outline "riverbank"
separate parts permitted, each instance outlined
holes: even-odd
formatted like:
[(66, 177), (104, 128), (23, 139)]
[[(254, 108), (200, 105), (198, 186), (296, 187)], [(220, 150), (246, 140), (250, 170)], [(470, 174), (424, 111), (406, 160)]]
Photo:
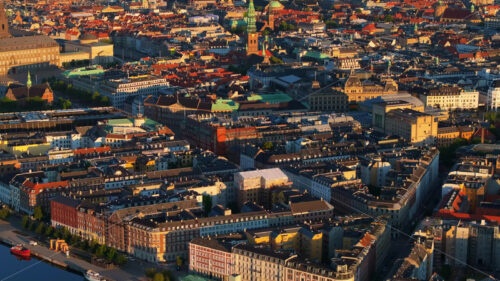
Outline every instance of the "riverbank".
[[(22, 243), (23, 245), (31, 250), (31, 257), (34, 257), (63, 269), (79, 273), (83, 276), (84, 271), (80, 268), (73, 267), (73, 266), (52, 258), (43, 254), (35, 249), (34, 249), (27, 244)], [(15, 245), (19, 244), (4, 238), (5, 237), (0, 237), (0, 243), (5, 245), (9, 247), (9, 248)], [(111, 281), (113, 280), (108, 280)]]
[(108, 269), (97, 266), (85, 261), (72, 256), (67, 256), (63, 253), (59, 252), (55, 252), (42, 245), (30, 245), (29, 241), (35, 241), (37, 240), (28, 233), (20, 228), (15, 222), (16, 218), (11, 219), (15, 221), (11, 223), (4, 221), (0, 221), (0, 241), (9, 246), (18, 244), (22, 244), (31, 250), (33, 256), (36, 257), (45, 262), (53, 264), (64, 269), (80, 273), (82, 274), (90, 269), (99, 273), (107, 279), (111, 281), (116, 280), (126, 280), (137, 281), (144, 280), (144, 269), (150, 267), (157, 267), (153, 264), (147, 263), (141, 261), (135, 262), (131, 262), (121, 267), (116, 267)]
[(0, 243), (0, 260), (2, 261), (0, 264), (0, 280), (5, 281), (24, 281), (28, 280), (47, 281), (61, 280), (68, 281), (82, 281), (83, 279), (82, 275), (78, 272), (74, 272), (70, 270), (66, 270), (58, 266), (45, 262), (35, 257), (27, 258), (20, 258), (10, 253), (10, 247), (5, 244)]

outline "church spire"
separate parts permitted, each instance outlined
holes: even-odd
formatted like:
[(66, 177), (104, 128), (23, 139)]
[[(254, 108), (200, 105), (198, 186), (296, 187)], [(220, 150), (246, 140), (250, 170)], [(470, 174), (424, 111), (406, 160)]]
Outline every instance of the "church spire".
[(32, 84), (30, 72), (28, 71), (27, 81), (26, 84), (28, 89), (31, 88)]
[(253, 0), (250, 0), (250, 1), (247, 13), (247, 33), (255, 33), (256, 31), (256, 21), (255, 10)]
[(247, 55), (256, 54), (258, 54), (258, 46), (259, 36), (257, 32), (256, 23), (255, 10), (253, 2), (253, 0), (250, 0), (247, 13), (247, 47), (246, 51)]

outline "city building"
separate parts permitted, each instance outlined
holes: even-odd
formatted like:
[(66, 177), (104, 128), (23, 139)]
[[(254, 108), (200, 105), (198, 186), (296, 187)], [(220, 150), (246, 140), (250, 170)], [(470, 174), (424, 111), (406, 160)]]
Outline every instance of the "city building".
[(487, 93), (487, 106), (489, 110), (496, 111), (500, 106), (500, 80), (495, 80), (490, 86)]
[(254, 202), (261, 204), (265, 200), (262, 195), (266, 194), (263, 190), (275, 187), (284, 186), (289, 184), (288, 177), (278, 168), (273, 168), (271, 169), (249, 171), (236, 173), (234, 177), (234, 182), (235, 186), (238, 190), (238, 203), (240, 207), (247, 202)]
[(122, 79), (107, 80), (100, 87), (102, 95), (107, 96), (114, 107), (121, 108), (124, 106), (126, 100), (132, 97), (138, 97), (144, 98), (150, 95), (159, 95), (161, 89), (168, 87), (169, 85), (168, 81), (163, 78), (147, 75), (135, 76)]
[(10, 35), (8, 26), (7, 17), (5, 13), (5, 9), (2, 2), (0, 9), (0, 22), (1, 26), (0, 31), (0, 74), (3, 75), (10, 73), (32, 69), (47, 67), (51, 65), (56, 66), (60, 66), (60, 55), (59, 46), (56, 41), (45, 35), (39, 35), (15, 37)]
[(420, 99), (424, 102), (425, 107), (432, 107), (446, 110), (465, 109), (463, 110), (477, 109), (479, 102), (479, 92), (471, 90), (463, 90), (457, 87), (449, 87), (445, 86), (442, 87), (431, 89), (419, 95)]

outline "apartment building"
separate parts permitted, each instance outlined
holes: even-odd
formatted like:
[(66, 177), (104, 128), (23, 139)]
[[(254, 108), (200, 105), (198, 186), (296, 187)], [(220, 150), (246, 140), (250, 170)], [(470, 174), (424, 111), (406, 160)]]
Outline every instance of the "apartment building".
[[(175, 260), (178, 256), (188, 258), (188, 243), (195, 238), (240, 232), (249, 229), (264, 228), (294, 224), (305, 220), (318, 221), (333, 217), (333, 206), (320, 200), (314, 201), (290, 203), (290, 209), (273, 212), (263, 210), (234, 214), (225, 213), (214, 217), (205, 217), (195, 198), (174, 202), (154, 203), (148, 206), (144, 205), (127, 207), (113, 211), (96, 209), (92, 215), (104, 221), (109, 227), (104, 240), (107, 245), (128, 253), (138, 258), (154, 262)], [(60, 220), (57, 224), (62, 226), (65, 222)], [(78, 213), (85, 210), (77, 209)], [(86, 235), (96, 235), (94, 232)], [(80, 214), (76, 218), (81, 219)], [(77, 228), (78, 224), (72, 227)], [(52, 219), (57, 220), (57, 216)]]
[(485, 220), (475, 221), (464, 221), (453, 219), (430, 218), (423, 221), (420, 228), (424, 231), (432, 233), (435, 242), (435, 249), (446, 254), (434, 256), (434, 263), (441, 264), (449, 264), (458, 267), (464, 267), (465, 265), (480, 266), (486, 269), (495, 270), (499, 268), (500, 264), (500, 229), (496, 222), (489, 222)]
[(433, 144), (437, 135), (438, 123), (437, 118), (431, 115), (410, 109), (396, 109), (387, 113), (385, 119), (385, 126), (384, 130), (387, 135), (397, 135), (414, 144), (423, 145)]
[(464, 109), (468, 110), (473, 109), (477, 109), (479, 102), (479, 92), (472, 90), (466, 90), (456, 87), (445, 86), (443, 87), (435, 88), (431, 89), (426, 92), (419, 95), (419, 97), (424, 103), (425, 107), (431, 107), (446, 110)]
[(209, 238), (196, 238), (189, 242), (189, 270), (196, 273), (218, 279), (218, 280), (227, 281), (229, 280), (229, 276), (233, 274), (235, 266), (231, 249), (232, 249), (232, 245), (231, 241), (227, 241), (220, 239), (213, 239)]
[(274, 187), (287, 185), (289, 181), (285, 173), (278, 168), (271, 168), (269, 169), (257, 170), (253, 171), (239, 172), (235, 174), (234, 181), (235, 186), (238, 190), (238, 203), (240, 207), (246, 202), (256, 202), (260, 204), (265, 198), (262, 198), (264, 194), (263, 189), (269, 189)]
[(116, 79), (106, 80), (100, 87), (100, 93), (108, 97), (112, 105), (117, 108), (123, 108), (125, 101), (130, 98), (140, 96), (138, 97), (144, 98), (150, 95), (159, 95), (160, 90), (169, 86), (168, 81), (164, 78), (148, 75), (142, 75), (120, 79)]
[[(236, 276), (242, 280), (266, 280), (285, 281), (308, 280), (328, 281), (355, 280), (365, 281), (381, 270), (390, 242), (389, 229), (383, 224), (365, 216), (350, 216), (338, 218), (321, 223), (314, 223), (306, 227), (291, 226), (275, 229), (259, 229), (246, 231), (244, 237), (230, 238), (226, 235), (222, 236), (199, 238), (189, 244), (190, 254), (189, 264), (191, 270), (208, 277), (215, 277), (221, 280), (228, 280), (228, 276)], [(316, 254), (322, 252), (326, 263), (321, 263), (319, 259), (311, 259), (309, 254), (303, 250), (302, 240), (308, 236), (303, 230), (314, 229), (314, 233), (321, 233), (317, 240), (323, 251), (315, 250)]]
[(493, 82), (489, 88), (487, 94), (487, 107), (489, 110), (496, 111), (500, 106), (500, 79), (493, 81)]

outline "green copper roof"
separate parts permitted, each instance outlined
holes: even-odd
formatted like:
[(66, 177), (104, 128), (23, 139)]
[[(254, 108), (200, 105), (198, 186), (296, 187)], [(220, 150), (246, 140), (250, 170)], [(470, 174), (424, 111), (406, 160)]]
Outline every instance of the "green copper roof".
[(269, 7), (272, 8), (282, 8), (283, 6), (279, 1), (275, 0), (274, 0), (270, 2)]
[(248, 101), (260, 101), (265, 103), (274, 104), (291, 101), (292, 99), (290, 96), (284, 93), (280, 92), (277, 93), (273, 94), (271, 94), (253, 95), (247, 98)]
[(131, 126), (133, 125), (133, 121), (131, 119), (123, 118), (121, 119), (112, 119), (108, 120), (108, 125), (113, 126)]
[(105, 71), (101, 68), (96, 67), (98, 66), (93, 66), (89, 67), (85, 67), (77, 68), (72, 70), (68, 70), (62, 73), (67, 78), (82, 76), (94, 76), (103, 75)]
[(238, 109), (239, 108), (239, 104), (235, 103), (233, 100), (229, 99), (217, 99), (215, 103), (213, 104), (212, 105), (211, 110), (214, 111), (234, 111)]
[(255, 10), (253, 0), (250, 0), (250, 3), (248, 8), (247, 17), (247, 33), (255, 33), (256, 31), (256, 23)]
[(308, 51), (305, 56), (308, 57), (315, 59), (322, 60), (328, 59), (331, 57), (323, 53), (314, 51)]

